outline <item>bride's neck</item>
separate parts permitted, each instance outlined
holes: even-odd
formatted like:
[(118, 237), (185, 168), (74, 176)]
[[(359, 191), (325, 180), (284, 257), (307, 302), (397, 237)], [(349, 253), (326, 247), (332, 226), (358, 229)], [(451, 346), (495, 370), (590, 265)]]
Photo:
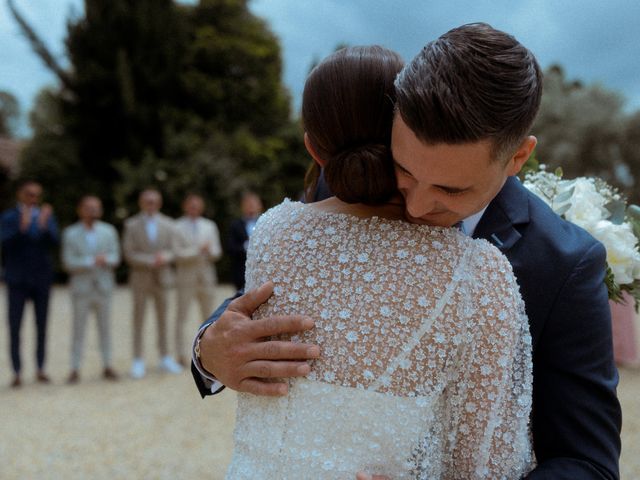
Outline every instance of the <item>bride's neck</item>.
[(366, 218), (375, 216), (388, 219), (399, 220), (405, 219), (404, 204), (403, 198), (399, 195), (390, 200), (386, 203), (381, 205), (349, 204), (340, 200), (336, 197), (332, 197), (322, 201), (313, 203), (313, 207), (323, 211), (337, 213), (344, 213), (353, 215), (359, 217)]

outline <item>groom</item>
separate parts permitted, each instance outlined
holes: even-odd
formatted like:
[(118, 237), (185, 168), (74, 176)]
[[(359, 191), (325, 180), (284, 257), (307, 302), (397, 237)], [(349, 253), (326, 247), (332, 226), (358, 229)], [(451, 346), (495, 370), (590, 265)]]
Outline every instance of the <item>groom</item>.
[[(402, 70), (397, 80), (397, 112), (393, 127), (392, 146), (399, 188), (405, 199), (407, 215), (413, 222), (447, 226), (461, 223), (467, 234), (490, 241), (510, 259), (526, 305), (533, 343), (533, 407), (531, 425), (538, 467), (529, 475), (529, 479), (618, 479), (619, 467), (621, 414), (616, 392), (618, 377), (613, 361), (610, 314), (604, 282), (606, 252), (603, 246), (581, 229), (560, 219), (514, 177), (532, 152), (537, 140), (528, 134), (539, 107), (541, 92), (541, 73), (534, 56), (511, 36), (481, 23), (457, 27), (426, 46), (416, 58)], [(301, 316), (281, 316), (250, 322), (251, 313), (272, 293), (272, 285), (267, 284), (222, 306), (201, 329), (195, 343), (194, 377), (203, 395), (220, 390), (223, 384), (237, 390), (263, 395), (286, 395), (287, 384), (270, 382), (272, 378), (306, 375), (310, 371), (306, 360), (319, 356), (319, 346), (264, 340), (267, 336), (313, 328), (313, 321)], [(206, 378), (217, 378), (212, 385)]]

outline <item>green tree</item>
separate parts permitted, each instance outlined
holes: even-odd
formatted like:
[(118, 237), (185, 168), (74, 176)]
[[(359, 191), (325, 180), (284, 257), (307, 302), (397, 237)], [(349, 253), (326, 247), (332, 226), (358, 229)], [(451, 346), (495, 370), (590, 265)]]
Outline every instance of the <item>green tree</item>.
[(636, 147), (640, 142), (639, 132), (636, 126), (638, 122), (624, 112), (624, 100), (619, 94), (598, 84), (585, 85), (580, 82), (568, 80), (561, 66), (552, 66), (546, 71), (542, 101), (539, 115), (533, 128), (533, 133), (539, 138), (536, 150), (537, 159), (552, 168), (562, 167), (566, 178), (571, 178), (584, 175), (601, 177), (619, 188), (633, 199), (638, 197), (631, 188), (638, 177), (640, 163), (634, 149), (629, 147), (636, 137)]
[(62, 102), (57, 92), (50, 89), (43, 89), (38, 95), (29, 117), (30, 125), (34, 133), (32, 138), (23, 149), (20, 172), (23, 177), (36, 179), (43, 184), (45, 196), (44, 200), (53, 204), (58, 218), (62, 224), (70, 224), (75, 217), (75, 209), (78, 198), (83, 192), (100, 191), (100, 180), (89, 176), (79, 159), (76, 142), (66, 134), (62, 109)]
[(289, 121), (289, 97), (282, 85), (281, 74), (282, 65), (279, 43), (264, 21), (250, 14), (246, 0), (202, 0), (196, 7), (184, 9), (188, 20), (189, 39), (184, 58), (184, 67), (181, 75), (186, 101), (193, 106), (193, 112), (225, 132), (230, 132), (244, 127), (259, 137), (275, 133)]
[(268, 205), (281, 200), (284, 195), (294, 196), (300, 191), (307, 160), (298, 123), (290, 118), (289, 96), (282, 84), (280, 46), (264, 21), (250, 14), (246, 0), (202, 0), (196, 5), (180, 5), (170, 0), (85, 0), (84, 14), (69, 21), (66, 43), (70, 69), (61, 68), (16, 9), (13, 13), (35, 50), (60, 80), (58, 89), (43, 94), (32, 117), (34, 136), (24, 155), (25, 170), (35, 175), (39, 172), (60, 172), (55, 193), (62, 200), (64, 190), (79, 195), (81, 190), (92, 189), (104, 199), (108, 218), (117, 222), (134, 211), (138, 190), (154, 184), (164, 192), (167, 212), (177, 214), (182, 196), (193, 189), (204, 193), (223, 229), (229, 217), (236, 213), (236, 198), (241, 190), (252, 187), (265, 197)]

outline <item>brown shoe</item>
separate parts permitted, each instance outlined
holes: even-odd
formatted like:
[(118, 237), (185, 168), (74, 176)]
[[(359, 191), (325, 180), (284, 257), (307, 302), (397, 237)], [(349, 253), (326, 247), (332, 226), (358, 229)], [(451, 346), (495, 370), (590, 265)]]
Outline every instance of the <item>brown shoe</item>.
[(117, 381), (119, 377), (113, 369), (109, 367), (106, 367), (103, 372), (103, 378), (107, 380), (113, 381)]
[(71, 384), (76, 384), (80, 381), (80, 377), (78, 371), (76, 370), (71, 371), (71, 372), (67, 381), (67, 384), (73, 385)]
[(11, 388), (17, 388), (21, 387), (22, 384), (21, 379), (19, 375), (16, 375), (10, 385)]
[(49, 384), (50, 383), (50, 379), (44, 372), (40, 371), (36, 374), (36, 381), (39, 383), (45, 384)]

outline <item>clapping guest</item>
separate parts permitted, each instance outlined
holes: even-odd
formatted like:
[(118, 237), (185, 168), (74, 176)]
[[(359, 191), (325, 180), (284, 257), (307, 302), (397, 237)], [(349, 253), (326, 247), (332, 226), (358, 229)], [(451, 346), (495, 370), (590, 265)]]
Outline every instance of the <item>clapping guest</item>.
[(71, 372), (67, 383), (76, 383), (80, 380), (79, 372), (83, 350), (84, 336), (87, 319), (91, 310), (95, 311), (98, 327), (103, 364), (103, 378), (116, 381), (117, 375), (112, 367), (110, 324), (111, 300), (115, 283), (114, 276), (114, 269), (120, 262), (120, 251), (117, 232), (113, 226), (99, 220), (102, 216), (102, 204), (100, 199), (92, 195), (81, 197), (77, 210), (79, 221), (63, 230), (62, 259), (65, 270), (70, 273), (70, 288), (73, 307), (73, 328), (71, 354)]
[(12, 387), (19, 387), (21, 383), (20, 334), (24, 307), (27, 300), (32, 300), (34, 305), (37, 336), (36, 358), (37, 366), (36, 380), (42, 384), (50, 381), (44, 370), (46, 347), (47, 317), (50, 288), (53, 277), (52, 261), (50, 251), (58, 242), (58, 229), (51, 204), (40, 204), (42, 193), (42, 187), (37, 181), (27, 180), (20, 185), (17, 192), (18, 205), (3, 212), (0, 222), (5, 279), (8, 289), (8, 312), (10, 336), (11, 359), (14, 372)]
[(170, 373), (180, 373), (182, 369), (168, 353), (167, 336), (167, 290), (173, 285), (173, 274), (171, 266), (174, 256), (172, 247), (174, 242), (175, 228), (173, 220), (160, 212), (162, 197), (157, 189), (145, 189), (139, 196), (140, 213), (126, 220), (123, 237), (123, 251), (125, 259), (131, 268), (129, 280), (133, 296), (133, 361), (130, 375), (136, 379), (144, 377), (146, 373), (146, 367), (143, 358), (143, 340), (142, 336), (147, 299), (153, 296), (156, 312), (158, 348), (161, 357), (160, 368)]
[(176, 221), (177, 232), (175, 249), (176, 269), (177, 303), (176, 332), (175, 338), (176, 344), (176, 351), (179, 363), (186, 367), (186, 356), (187, 346), (183, 340), (183, 329), (193, 300), (197, 299), (200, 309), (200, 318), (205, 319), (211, 314), (214, 300), (214, 292), (217, 280), (215, 269), (212, 263), (220, 258), (222, 252), (218, 228), (214, 221), (202, 217), (205, 207), (204, 199), (199, 195), (190, 193), (183, 202), (183, 209), (184, 215)]
[(242, 217), (234, 220), (230, 226), (227, 242), (227, 253), (231, 256), (232, 262), (232, 277), (235, 287), (239, 290), (244, 289), (245, 279), (245, 271), (246, 253), (249, 240), (258, 219), (263, 210), (263, 205), (259, 196), (253, 192), (246, 192), (242, 195), (241, 202), (241, 209)]

